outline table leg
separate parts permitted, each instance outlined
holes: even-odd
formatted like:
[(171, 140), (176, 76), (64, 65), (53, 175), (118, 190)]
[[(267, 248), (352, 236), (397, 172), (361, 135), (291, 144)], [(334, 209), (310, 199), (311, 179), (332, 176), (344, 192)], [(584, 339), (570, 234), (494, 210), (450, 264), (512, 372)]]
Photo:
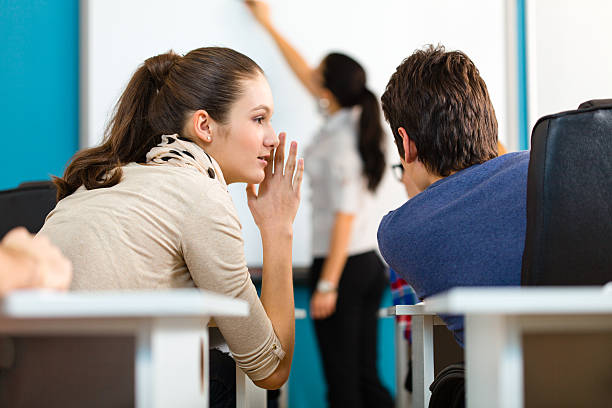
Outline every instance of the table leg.
[(465, 319), (466, 390), (467, 406), (471, 408), (488, 408), (492, 407), (505, 408), (518, 408), (523, 407), (523, 368), (522, 341), (518, 323), (515, 318), (496, 315), (467, 315)]
[(208, 355), (209, 346), (207, 320), (190, 318), (175, 318), (169, 317), (153, 319), (141, 328), (137, 335), (135, 359), (135, 386), (136, 407), (141, 408), (147, 407), (159, 408), (172, 406), (206, 408), (209, 402), (208, 371), (209, 362)]
[(433, 381), (434, 377), (433, 322), (433, 316), (429, 315), (414, 315), (411, 322), (412, 344), (413, 393), (413, 408), (417, 408), (428, 407), (431, 394), (429, 387)]
[(236, 408), (266, 408), (267, 404), (267, 393), (265, 389), (257, 387), (247, 375), (236, 365)]
[(396, 376), (396, 389), (395, 408), (411, 408), (410, 395), (404, 387), (404, 382), (408, 373), (408, 365), (410, 354), (410, 346), (408, 340), (403, 336), (406, 329), (407, 322), (403, 320), (399, 320), (395, 319), (394, 329), (395, 333), (395, 362), (396, 368), (395, 372)]
[(278, 404), (279, 408), (288, 408), (289, 406), (289, 384), (290, 380), (288, 379), (283, 385), (280, 390), (280, 395), (278, 400)]

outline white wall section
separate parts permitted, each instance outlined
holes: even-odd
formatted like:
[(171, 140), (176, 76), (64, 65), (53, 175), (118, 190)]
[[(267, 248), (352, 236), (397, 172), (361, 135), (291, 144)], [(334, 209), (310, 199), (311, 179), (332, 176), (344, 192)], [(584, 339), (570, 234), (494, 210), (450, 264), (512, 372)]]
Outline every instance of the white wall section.
[(612, 98), (612, 54), (610, 50), (612, 38), (612, 2), (605, 0), (527, 0), (527, 46), (528, 52), (529, 125), (530, 132), (537, 119), (544, 115), (576, 109), (580, 103), (592, 99), (603, 99)]

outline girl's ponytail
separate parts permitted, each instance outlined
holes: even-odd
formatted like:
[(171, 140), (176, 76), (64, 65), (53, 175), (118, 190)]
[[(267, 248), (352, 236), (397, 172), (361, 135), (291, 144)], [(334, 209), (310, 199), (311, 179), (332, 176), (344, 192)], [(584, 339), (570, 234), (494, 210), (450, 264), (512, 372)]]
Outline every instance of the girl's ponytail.
[(144, 161), (146, 153), (159, 142), (153, 137), (149, 119), (149, 109), (152, 102), (179, 56), (171, 52), (147, 59), (143, 65), (135, 72), (121, 96), (116, 105), (114, 113), (107, 127), (103, 143), (99, 146), (83, 150), (76, 154), (67, 168), (63, 178), (54, 177), (54, 182), (58, 190), (57, 197), (58, 201), (71, 194), (82, 185), (89, 189), (111, 187), (115, 185), (121, 180), (122, 174), (121, 166), (131, 161)]

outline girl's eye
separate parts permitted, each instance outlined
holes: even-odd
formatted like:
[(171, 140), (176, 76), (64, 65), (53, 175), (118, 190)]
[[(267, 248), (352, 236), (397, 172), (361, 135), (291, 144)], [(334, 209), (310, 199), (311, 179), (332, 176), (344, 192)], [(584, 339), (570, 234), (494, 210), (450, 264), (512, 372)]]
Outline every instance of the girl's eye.
[(260, 117), (262, 116), (258, 117), (254, 119), (258, 124), (262, 124), (264, 120), (264, 117)]

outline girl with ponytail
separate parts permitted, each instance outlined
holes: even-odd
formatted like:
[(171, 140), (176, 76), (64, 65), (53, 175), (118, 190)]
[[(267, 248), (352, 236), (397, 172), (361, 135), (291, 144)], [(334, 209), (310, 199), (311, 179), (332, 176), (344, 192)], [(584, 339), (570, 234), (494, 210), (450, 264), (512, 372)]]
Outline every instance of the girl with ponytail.
[(262, 1), (246, 1), (247, 5), (255, 18), (274, 40), (285, 59), (300, 81), (326, 111), (325, 123), (305, 152), (312, 193), (312, 242), (313, 262), (310, 273), (312, 295), (310, 309), (313, 319), (328, 388), (327, 396), (330, 407), (392, 407), (393, 403), (389, 393), (382, 385), (377, 373), (376, 358), (377, 312), (386, 284), (385, 267), (376, 252), (378, 220), (373, 214), (373, 196), (382, 178), (385, 167), (383, 148), (384, 137), (377, 98), (366, 86), (366, 75), (364, 70), (354, 59), (339, 53), (328, 54), (316, 69), (312, 69), (303, 58), (276, 29), (270, 20), (268, 5)]
[[(260, 67), (248, 57), (231, 49), (211, 47), (196, 49), (183, 56), (170, 52), (147, 59), (135, 72), (119, 100), (101, 145), (76, 153), (61, 178), (55, 178), (59, 201), (41, 229), (75, 265), (72, 289), (84, 290), (198, 287), (245, 300), (251, 305), (249, 318), (216, 318), (215, 322), (228, 345), (236, 364), (261, 388), (278, 389), (288, 378), (293, 353), (294, 335), (294, 309), (291, 254), (293, 221), (298, 207), (304, 159), (297, 160), (297, 144), (292, 142), (285, 161), (285, 134), (276, 135), (270, 121), (274, 108), (270, 87)], [(264, 263), (261, 301), (252, 283), (246, 263), (239, 219), (226, 186), (237, 182), (247, 183), (248, 204), (262, 237)], [(223, 388), (236, 386), (232, 379), (226, 379), (223, 387), (215, 388), (226, 370), (217, 365), (230, 365), (229, 373), (235, 373), (230, 355), (211, 350), (211, 369), (211, 406), (226, 406), (222, 396), (236, 396)]]

